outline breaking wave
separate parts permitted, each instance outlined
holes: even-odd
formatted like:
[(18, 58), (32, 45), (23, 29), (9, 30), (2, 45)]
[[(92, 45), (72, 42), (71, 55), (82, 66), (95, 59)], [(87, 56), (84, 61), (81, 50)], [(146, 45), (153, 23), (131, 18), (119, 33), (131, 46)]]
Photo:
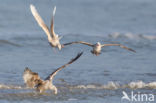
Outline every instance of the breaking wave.
[(135, 39), (139, 39), (152, 40), (156, 40), (156, 35), (140, 34), (136, 34), (128, 33), (122, 34), (118, 32), (114, 32), (116, 33), (109, 34), (108, 36), (115, 39), (118, 38), (122, 38)]
[(0, 84), (0, 89), (27, 89), (27, 87), (14, 85), (10, 85)]
[(108, 84), (104, 85), (91, 85), (93, 84), (85, 85), (80, 85), (74, 86), (71, 88), (82, 89), (108, 89), (112, 90), (117, 89), (123, 89), (127, 88), (134, 89), (138, 89), (145, 88), (156, 89), (156, 82), (145, 83), (141, 81), (137, 81), (139, 82), (131, 82), (127, 84), (124, 84), (122, 85), (116, 82), (109, 82)]
[[(144, 83), (143, 81), (131, 82), (127, 84), (123, 84), (121, 85), (120, 83), (111, 81), (112, 82), (108, 82), (108, 83), (103, 85), (101, 84), (95, 84), (79, 85), (72, 85), (64, 86), (62, 87), (66, 87), (70, 89), (104, 89), (108, 90), (123, 89), (127, 89), (125, 88), (134, 89), (145, 89), (143, 88), (148, 89), (156, 89), (156, 82)], [(31, 89), (24, 86), (8, 85), (0, 84), (0, 89), (18, 89), (16, 90), (21, 89)], [(59, 87), (61, 87), (60, 85)]]

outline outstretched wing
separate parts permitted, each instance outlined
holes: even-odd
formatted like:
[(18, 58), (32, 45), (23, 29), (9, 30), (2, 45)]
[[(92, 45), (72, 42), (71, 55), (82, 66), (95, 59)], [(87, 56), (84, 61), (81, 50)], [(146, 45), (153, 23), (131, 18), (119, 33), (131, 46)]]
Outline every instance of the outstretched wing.
[(92, 47), (95, 46), (90, 43), (85, 42), (81, 41), (75, 41), (77, 42), (72, 42), (63, 44), (63, 46), (74, 44), (82, 44), (87, 45)]
[(50, 74), (45, 80), (51, 80), (52, 81), (54, 77), (57, 73), (58, 72), (70, 64), (71, 64), (79, 58), (83, 53), (83, 52), (79, 53), (78, 53), (76, 57), (72, 59), (66, 64), (60, 67)]
[(38, 13), (34, 5), (31, 4), (30, 7), (32, 13), (39, 26), (42, 28), (48, 37), (48, 39), (50, 42), (52, 38), (50, 34), (49, 30), (47, 26), (42, 19)]
[(51, 31), (52, 37), (55, 37), (56, 36), (54, 30), (54, 18), (56, 10), (56, 5), (54, 8), (52, 17), (51, 22), (51, 29), (50, 27)]
[(123, 45), (119, 44), (105, 44), (101, 45), (102, 47), (109, 46), (120, 46), (122, 48), (129, 50), (129, 51), (136, 52), (136, 51)]

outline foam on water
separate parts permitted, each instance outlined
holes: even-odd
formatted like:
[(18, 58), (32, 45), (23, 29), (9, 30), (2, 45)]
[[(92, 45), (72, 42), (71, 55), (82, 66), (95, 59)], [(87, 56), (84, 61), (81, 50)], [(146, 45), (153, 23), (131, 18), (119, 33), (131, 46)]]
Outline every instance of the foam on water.
[(136, 39), (141, 39), (152, 40), (156, 40), (156, 35), (140, 34), (126, 33), (123, 34), (118, 32), (114, 32), (116, 33), (109, 34), (108, 36), (115, 39), (118, 38), (122, 38), (133, 39), (138, 40)]
[(127, 84), (120, 85), (119, 83), (115, 82), (108, 82), (108, 84), (104, 85), (90, 85), (92, 84), (84, 85), (80, 85), (74, 86), (71, 88), (82, 89), (112, 89), (110, 90), (119, 89), (123, 89), (127, 88), (134, 89), (142, 89), (140, 88), (144, 89), (145, 88), (156, 89), (156, 82), (144, 83), (143, 81), (140, 81), (136, 82), (131, 82)]
[[(148, 88), (152, 89), (156, 89), (156, 82), (144, 83), (143, 81), (131, 82), (127, 84), (122, 84), (122, 85), (117, 82), (109, 81), (111, 82), (107, 82), (109, 83), (103, 85), (101, 84), (95, 84), (79, 85), (68, 85), (67, 88), (72, 89), (103, 89), (110, 90), (123, 89), (127, 88), (134, 89), (144, 89)], [(0, 89), (31, 89), (26, 87), (25, 86), (9, 85), (8, 85), (0, 84)], [(65, 87), (64, 85), (61, 86)]]
[(10, 85), (0, 84), (0, 89), (27, 89), (24, 87), (20, 86)]
[[(0, 80), (0, 102), (4, 103), (13, 102), (17, 103), (18, 102), (26, 103), (31, 102), (35, 103), (44, 102), (50, 103), (56, 100), (60, 103), (74, 103), (72, 102), (79, 103), (121, 103), (122, 90), (127, 90), (136, 89), (136, 91), (140, 91), (140, 89), (147, 93), (151, 92), (155, 93), (156, 89), (155, 73), (156, 61), (155, 45), (156, 39), (156, 24), (155, 20), (156, 14), (156, 5), (155, 7), (156, 0), (81, 0), (49, 0), (34, 2), (31, 0), (27, 0), (24, 2), (21, 0), (4, 0), (0, 4), (0, 13), (1, 11), (0, 20), (0, 37), (2, 41), (0, 41), (0, 61), (1, 65)], [(55, 4), (58, 8), (57, 14), (55, 20), (56, 27), (55, 28), (55, 32), (65, 37), (59, 42), (64, 43), (75, 41), (85, 41), (91, 43), (95, 43), (98, 41), (102, 43), (120, 43), (137, 51), (135, 54), (123, 50), (117, 47), (104, 47), (101, 55), (97, 57), (93, 56), (90, 52), (91, 48), (83, 45), (72, 45), (69, 47), (65, 48), (57, 53), (54, 53), (48, 43), (47, 38), (44, 32), (37, 24), (33, 17), (29, 8), (30, 4), (34, 4), (38, 9), (46, 24), (50, 24), (51, 14)], [(58, 96), (54, 95), (49, 91), (51, 94), (41, 96), (33, 90), (25, 87), (22, 82), (22, 75), (24, 67), (28, 66), (35, 72), (39, 72), (41, 77), (45, 77), (50, 72), (61, 65), (65, 63), (78, 52), (84, 50), (84, 54), (79, 60), (57, 75), (54, 83), (58, 88)], [(57, 81), (57, 78), (64, 78), (70, 85), (65, 85), (61, 82)], [(16, 44), (22, 45), (22, 47), (16, 47)], [(134, 81), (136, 80), (144, 80), (142, 81)]]

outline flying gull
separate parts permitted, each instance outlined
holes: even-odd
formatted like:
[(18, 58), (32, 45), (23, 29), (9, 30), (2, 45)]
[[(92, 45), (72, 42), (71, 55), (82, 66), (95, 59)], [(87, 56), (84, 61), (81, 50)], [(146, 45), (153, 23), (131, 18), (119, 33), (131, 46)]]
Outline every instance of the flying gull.
[(32, 14), (40, 27), (43, 29), (46, 34), (48, 38), (48, 40), (51, 46), (54, 47), (59, 48), (57, 49), (61, 50), (62, 46), (60, 43), (61, 36), (58, 36), (54, 31), (54, 17), (56, 10), (56, 5), (54, 8), (52, 17), (51, 22), (50, 31), (49, 29), (47, 25), (46, 25), (37, 11), (34, 5), (31, 4), (30, 7)]
[(123, 45), (119, 44), (102, 44), (99, 42), (98, 42), (95, 44), (88, 43), (83, 41), (75, 41), (77, 42), (72, 42), (64, 44), (63, 43), (64, 46), (74, 44), (82, 44), (87, 45), (93, 48), (91, 51), (91, 53), (96, 55), (97, 57), (100, 53), (101, 55), (101, 50), (103, 47), (110, 46), (118, 46), (124, 49), (126, 49), (133, 52), (137, 52), (136, 51)]

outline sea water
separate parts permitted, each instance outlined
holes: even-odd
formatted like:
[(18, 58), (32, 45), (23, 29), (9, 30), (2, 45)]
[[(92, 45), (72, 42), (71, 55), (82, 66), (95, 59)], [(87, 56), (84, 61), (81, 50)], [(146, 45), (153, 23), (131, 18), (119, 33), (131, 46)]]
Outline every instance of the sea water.
[[(41, 103), (45, 102), (48, 103), (54, 102), (52, 103), (129, 103), (130, 101), (121, 99), (124, 91), (130, 96), (132, 92), (139, 94), (153, 94), (156, 102), (156, 46), (156, 1), (154, 0), (35, 0), (0, 0), (0, 102), (5, 103), (15, 103), (19, 102), (26, 103)], [(119, 43), (136, 50), (136, 53), (128, 51), (119, 47), (103, 47), (101, 55), (97, 56), (92, 55), (89, 51), (93, 48), (80, 44), (78, 44), (67, 46), (60, 51), (56, 49), (51, 48), (47, 40), (47, 38), (43, 30), (39, 27), (31, 13), (29, 8), (30, 4), (34, 5), (45, 22), (49, 26), (54, 6), (56, 5), (57, 8), (55, 18), (55, 32), (63, 37), (60, 42), (63, 44), (74, 41), (85, 41), (94, 44), (99, 41), (103, 44), (115, 43)], [(32, 71), (37, 72), (43, 79), (56, 69), (66, 63), (78, 53), (83, 51), (83, 55), (78, 60), (61, 71), (55, 76), (53, 83), (58, 89), (58, 95), (54, 95), (51, 91), (48, 91), (42, 95), (37, 93), (34, 89), (27, 88), (24, 84), (22, 76), (25, 67), (29, 67)], [(136, 101), (132, 101), (137, 103)]]

